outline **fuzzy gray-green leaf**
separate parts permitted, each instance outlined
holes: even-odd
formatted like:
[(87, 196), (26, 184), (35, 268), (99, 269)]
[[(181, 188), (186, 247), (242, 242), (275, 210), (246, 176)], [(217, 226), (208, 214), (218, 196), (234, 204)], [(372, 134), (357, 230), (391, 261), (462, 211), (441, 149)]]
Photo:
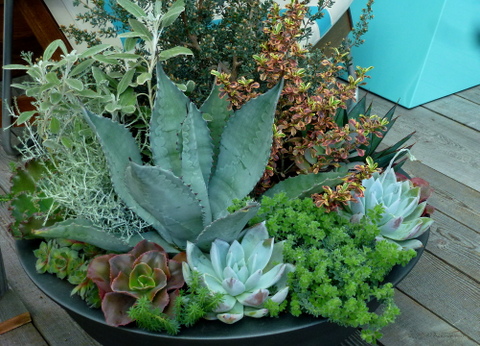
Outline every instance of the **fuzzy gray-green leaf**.
[(225, 214), (226, 210), (231, 204), (233, 199), (242, 199), (252, 190), (264, 172), (270, 153), (273, 133), (272, 129), (277, 102), (283, 86), (283, 81), (269, 91), (248, 102), (229, 119), (222, 136), (216, 169), (210, 181), (209, 192), (213, 216), (217, 218)]

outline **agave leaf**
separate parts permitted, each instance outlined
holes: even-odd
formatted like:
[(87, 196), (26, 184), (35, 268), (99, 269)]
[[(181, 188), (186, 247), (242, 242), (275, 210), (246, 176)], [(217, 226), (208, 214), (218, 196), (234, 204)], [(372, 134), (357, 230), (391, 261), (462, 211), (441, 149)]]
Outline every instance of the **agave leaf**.
[(104, 153), (109, 167), (111, 179), (116, 193), (126, 204), (130, 208), (134, 210), (143, 219), (158, 229), (162, 227), (153, 216), (138, 204), (137, 200), (134, 199), (126, 185), (125, 172), (131, 162), (141, 164), (141, 154), (134, 139), (128, 130), (122, 125), (107, 118), (101, 117), (84, 109), (84, 115), (87, 122), (96, 134), (102, 147)]
[(315, 174), (305, 174), (299, 175), (285, 179), (266, 191), (265, 196), (272, 197), (276, 194), (284, 192), (290, 199), (308, 197), (315, 193), (321, 193), (323, 190), (323, 186), (335, 186), (341, 183), (348, 169), (347, 166), (343, 166), (343, 168), (337, 171), (326, 172), (322, 172)]
[(204, 114), (207, 114), (212, 117), (207, 123), (210, 130), (213, 146), (213, 165), (216, 166), (216, 164), (220, 150), (220, 143), (222, 134), (228, 120), (233, 113), (233, 111), (228, 109), (229, 103), (226, 97), (220, 99), (220, 86), (215, 84), (209, 96), (199, 110)]
[(207, 184), (211, 174), (213, 150), (209, 134), (209, 130), (198, 109), (192, 104), (190, 104), (188, 115), (182, 125), (183, 143), (182, 166), (182, 176), (186, 184), (190, 186), (192, 190), (196, 195), (203, 209), (203, 213), (204, 217), (203, 226), (208, 225), (212, 221), (211, 216), (211, 212), (208, 194), (208, 188)]
[(216, 219), (201, 232), (195, 240), (195, 244), (204, 251), (208, 251), (213, 241), (218, 238), (230, 243), (232, 241), (240, 238), (244, 231), (244, 227), (248, 222), (257, 212), (260, 206), (258, 203), (253, 203), (237, 211), (222, 218)]
[(216, 169), (210, 181), (209, 192), (214, 219), (224, 215), (232, 200), (244, 198), (250, 192), (261, 177), (268, 161), (272, 141), (274, 116), (278, 99), (284, 83), (280, 82), (273, 88), (264, 94), (248, 102), (229, 119), (222, 136)]
[(138, 233), (136, 234), (130, 238), (128, 243), (132, 247), (133, 247), (143, 240), (145, 239), (155, 243), (159, 245), (168, 253), (178, 253), (180, 252), (178, 248), (173, 247), (170, 243), (166, 242), (165, 239), (160, 236), (158, 232), (154, 231), (148, 231), (150, 232)]
[(31, 231), (34, 235), (46, 238), (63, 238), (75, 240), (88, 243), (109, 251), (126, 252), (130, 250), (131, 246), (115, 236), (106, 232), (100, 228), (95, 226), (91, 221), (84, 219), (79, 218), (75, 219), (71, 219), (59, 222), (51, 226)]
[(157, 64), (157, 89), (155, 105), (152, 111), (150, 126), (150, 140), (153, 157), (155, 164), (166, 170), (170, 170), (177, 176), (182, 176), (181, 167), (182, 140), (181, 135), (181, 131), (182, 121), (187, 117), (190, 101), (178, 87), (167, 77), (160, 64)]
[(347, 121), (343, 124), (341, 125), (343, 126), (347, 124), (349, 119), (354, 119), (358, 121), (360, 119), (360, 115), (365, 115), (366, 107), (366, 96), (365, 96), (358, 102), (357, 102), (355, 106), (348, 112)]
[(162, 227), (156, 228), (164, 239), (168, 242), (172, 242), (182, 248), (185, 248), (187, 239), (195, 239), (197, 234), (203, 229), (202, 210), (197, 199), (192, 191), (184, 182), (169, 171), (157, 166), (143, 166), (133, 163), (126, 169), (125, 176), (125, 181), (132, 197), (143, 208), (158, 220)]
[[(396, 153), (401, 147), (403, 145), (411, 138), (416, 131), (413, 132), (403, 138), (393, 145), (377, 153), (374, 153), (374, 155), (381, 156), (392, 154), (395, 155)], [(407, 153), (403, 153), (402, 157), (403, 156)]]

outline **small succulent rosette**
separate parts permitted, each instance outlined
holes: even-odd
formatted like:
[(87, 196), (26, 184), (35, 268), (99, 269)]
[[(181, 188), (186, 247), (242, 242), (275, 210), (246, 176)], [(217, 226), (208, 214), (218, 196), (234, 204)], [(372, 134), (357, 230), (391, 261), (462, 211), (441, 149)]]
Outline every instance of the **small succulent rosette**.
[(187, 243), (187, 262), (183, 262), (183, 272), (186, 283), (191, 282), (193, 270), (199, 274), (203, 284), (213, 293), (223, 294), (223, 300), (212, 313), (205, 317), (208, 319), (217, 319), (228, 324), (234, 323), (246, 316), (258, 318), (265, 316), (269, 310), (263, 305), (268, 299), (276, 303), (282, 303), (288, 295), (288, 288), (286, 284), (287, 274), (295, 269), (292, 264), (283, 263), (283, 242), (274, 243), (274, 239), (269, 236), (264, 222), (249, 228), (240, 243), (235, 240), (230, 244), (217, 238), (212, 244), (209, 256), (205, 254), (196, 246), (192, 243)]
[(384, 172), (380, 173), (375, 173), (368, 179), (363, 180), (362, 184), (365, 189), (364, 196), (355, 196), (355, 201), (348, 203), (343, 210), (339, 211), (340, 214), (350, 218), (352, 222), (358, 221), (366, 215), (368, 211), (380, 204), (384, 209), (377, 224), (381, 232), (378, 239), (383, 239), (395, 242), (404, 249), (415, 249), (424, 246), (417, 238), (421, 235), (430, 227), (433, 222), (431, 218), (423, 216), (426, 206), (426, 201), (421, 202), (421, 187), (414, 185), (411, 180), (400, 181), (397, 177), (392, 167), (395, 157)]
[(182, 273), (182, 263), (185, 259), (185, 253), (181, 253), (169, 260), (167, 254), (164, 249), (155, 243), (144, 240), (136, 245), (131, 251), (125, 254), (109, 254), (97, 257), (89, 265), (87, 276), (97, 285), (102, 303), (102, 308), (107, 324), (114, 326), (124, 325), (133, 322), (127, 312), (139, 298), (147, 296), (154, 306), (162, 311), (166, 310), (170, 303), (178, 293), (178, 289), (185, 285)]

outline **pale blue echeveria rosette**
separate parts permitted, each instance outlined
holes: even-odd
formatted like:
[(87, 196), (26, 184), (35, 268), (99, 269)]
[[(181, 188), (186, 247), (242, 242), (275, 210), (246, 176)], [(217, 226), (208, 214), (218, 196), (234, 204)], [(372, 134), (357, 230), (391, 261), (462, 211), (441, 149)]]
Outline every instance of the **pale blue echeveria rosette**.
[(372, 209), (378, 205), (382, 205), (383, 209), (380, 220), (376, 223), (381, 232), (378, 239), (384, 239), (395, 242), (405, 249), (415, 249), (423, 246), (422, 242), (415, 238), (423, 234), (430, 226), (434, 222), (431, 218), (423, 216), (426, 205), (426, 201), (421, 202), (421, 187), (415, 187), (410, 180), (399, 181), (393, 168), (392, 165), (396, 157), (394, 157), (387, 168), (381, 173), (376, 172), (368, 179), (362, 180), (362, 185), (365, 189), (364, 196), (355, 195), (355, 202), (348, 202), (344, 209), (339, 211), (342, 216), (349, 217), (352, 222), (358, 221), (367, 215), (367, 211)]
[(200, 274), (201, 281), (211, 292), (223, 294), (223, 300), (217, 307), (213, 313), (207, 316), (208, 319), (217, 319), (229, 324), (235, 323), (245, 316), (259, 318), (267, 315), (268, 311), (264, 304), (268, 299), (276, 303), (280, 303), (284, 301), (288, 293), (288, 286), (286, 286), (286, 278), (288, 273), (294, 270), (294, 265), (283, 263), (283, 242), (274, 243), (274, 239), (269, 237), (265, 224), (261, 223), (249, 228), (240, 243), (236, 240), (230, 243), (217, 239), (213, 242), (209, 255), (202, 252), (196, 245), (188, 241), (187, 248), (187, 262), (183, 262), (183, 273), (186, 283), (190, 284), (192, 277), (192, 270)]

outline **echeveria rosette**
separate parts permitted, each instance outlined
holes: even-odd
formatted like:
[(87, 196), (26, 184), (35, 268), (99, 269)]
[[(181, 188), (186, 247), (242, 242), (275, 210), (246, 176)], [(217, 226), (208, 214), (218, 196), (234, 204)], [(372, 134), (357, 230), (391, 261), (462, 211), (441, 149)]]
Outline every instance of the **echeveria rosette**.
[(368, 211), (380, 204), (383, 208), (380, 220), (375, 222), (381, 232), (378, 238), (392, 241), (407, 249), (413, 249), (422, 247), (423, 245), (417, 238), (427, 230), (434, 221), (428, 217), (422, 217), (426, 206), (426, 201), (421, 202), (421, 187), (415, 187), (410, 180), (398, 181), (395, 173), (391, 165), (382, 173), (374, 173), (371, 178), (363, 180), (362, 184), (365, 189), (364, 196), (355, 196), (355, 201), (348, 203), (339, 213), (349, 218), (353, 222), (358, 221), (366, 215)]
[[(230, 244), (220, 239), (216, 239), (212, 244), (209, 256), (205, 254), (196, 246), (192, 243), (187, 243), (187, 262), (183, 262), (183, 273), (187, 285), (191, 280), (192, 270), (199, 274), (203, 284), (212, 292), (223, 294), (223, 300), (212, 313), (205, 318), (217, 319), (229, 324), (235, 323), (245, 316), (259, 318), (264, 316), (269, 312), (263, 305), (269, 299), (276, 303), (283, 303), (288, 293), (288, 288), (286, 284), (286, 275), (294, 269), (292, 265), (283, 263), (283, 242), (274, 243), (274, 239), (269, 237), (265, 224), (261, 223), (248, 229), (241, 242), (235, 240)], [(272, 292), (274, 286), (276, 291)]]
[(184, 283), (182, 272), (182, 263), (185, 259), (185, 253), (181, 253), (169, 260), (165, 250), (155, 243), (144, 240), (136, 245), (131, 251), (125, 254), (109, 254), (97, 257), (90, 263), (87, 276), (97, 285), (102, 303), (102, 308), (107, 324), (115, 326), (124, 325), (133, 322), (127, 312), (135, 303), (137, 299), (147, 296), (154, 306), (163, 312), (178, 293), (178, 289), (182, 287)]

